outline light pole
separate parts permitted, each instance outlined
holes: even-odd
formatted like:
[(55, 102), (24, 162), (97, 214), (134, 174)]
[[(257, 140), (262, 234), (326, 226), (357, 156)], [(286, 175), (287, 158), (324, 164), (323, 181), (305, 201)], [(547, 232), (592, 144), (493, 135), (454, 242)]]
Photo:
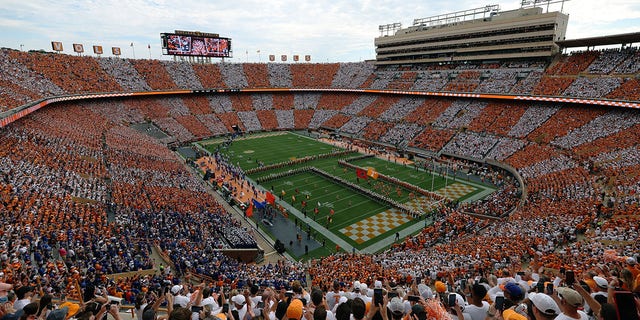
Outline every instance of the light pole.
[(133, 55), (133, 59), (135, 59), (135, 49), (134, 44), (132, 41), (130, 45), (131, 46)]
[(23, 51), (25, 51), (23, 49), (24, 45), (22, 44), (20, 44), (20, 50)]

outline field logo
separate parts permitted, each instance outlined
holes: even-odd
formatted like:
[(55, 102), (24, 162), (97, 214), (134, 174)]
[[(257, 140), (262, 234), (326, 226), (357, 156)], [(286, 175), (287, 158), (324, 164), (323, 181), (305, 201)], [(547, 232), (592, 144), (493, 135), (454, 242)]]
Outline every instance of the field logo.
[(329, 202), (324, 202), (319, 204), (321, 204), (321, 207), (333, 208), (334, 207), (333, 203)]

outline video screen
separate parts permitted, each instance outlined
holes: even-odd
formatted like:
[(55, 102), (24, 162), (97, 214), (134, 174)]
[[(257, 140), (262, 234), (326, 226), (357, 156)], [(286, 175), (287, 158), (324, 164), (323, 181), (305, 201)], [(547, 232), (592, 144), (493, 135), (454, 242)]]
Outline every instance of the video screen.
[(201, 56), (210, 57), (229, 57), (230, 51), (230, 39), (226, 38), (220, 38), (198, 37), (170, 34), (166, 34), (166, 39), (167, 53), (171, 55)]

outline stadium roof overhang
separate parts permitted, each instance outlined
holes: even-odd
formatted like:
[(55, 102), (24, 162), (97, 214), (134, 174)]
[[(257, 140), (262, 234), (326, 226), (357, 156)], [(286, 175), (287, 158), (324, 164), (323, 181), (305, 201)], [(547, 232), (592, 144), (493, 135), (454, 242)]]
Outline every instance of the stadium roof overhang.
[(555, 41), (557, 45), (562, 48), (589, 47), (599, 46), (623, 44), (640, 43), (640, 32), (636, 32), (634, 33), (628, 33), (604, 36), (575, 39), (559, 41)]

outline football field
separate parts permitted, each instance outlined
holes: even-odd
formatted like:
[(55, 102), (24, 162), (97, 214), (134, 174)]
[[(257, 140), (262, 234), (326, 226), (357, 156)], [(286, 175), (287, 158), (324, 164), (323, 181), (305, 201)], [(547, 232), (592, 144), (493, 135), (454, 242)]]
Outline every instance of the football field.
[[(491, 192), (491, 187), (440, 176), (436, 173), (409, 165), (401, 164), (347, 150), (293, 132), (273, 132), (247, 135), (235, 139), (230, 146), (222, 146), (223, 139), (206, 141), (201, 144), (210, 152), (218, 151), (228, 156), (231, 163), (242, 168), (249, 179), (259, 184), (263, 189), (271, 192), (286, 211), (285, 216), (295, 220), (297, 226), (299, 220), (312, 219), (311, 228), (315, 229), (314, 237), (328, 241), (331, 247), (338, 242), (330, 240), (337, 237), (357, 250), (366, 251), (388, 247), (397, 232), (414, 233), (419, 231), (434, 208), (434, 197), (423, 191), (428, 191), (453, 200), (462, 201), (477, 194)], [(377, 180), (362, 172), (378, 172)], [(382, 240), (387, 240), (387, 246), (375, 245)], [(358, 175), (355, 168), (361, 168)]]

